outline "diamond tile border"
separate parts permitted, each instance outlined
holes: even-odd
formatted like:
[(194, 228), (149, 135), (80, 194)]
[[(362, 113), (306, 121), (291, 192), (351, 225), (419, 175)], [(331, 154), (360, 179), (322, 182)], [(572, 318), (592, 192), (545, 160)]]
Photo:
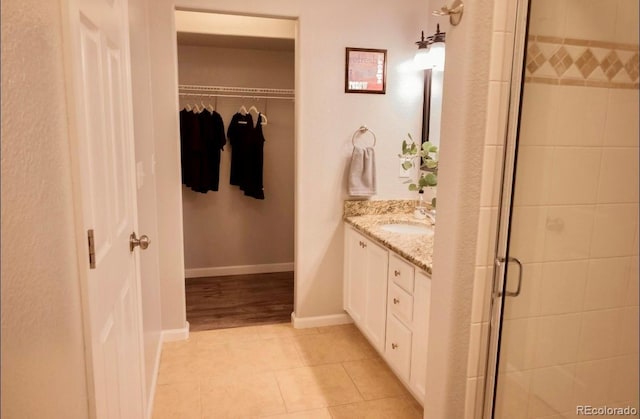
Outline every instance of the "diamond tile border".
[[(639, 67), (639, 46), (635, 44), (626, 44), (536, 35), (528, 36), (527, 54), (525, 61), (526, 74), (524, 80), (528, 82), (561, 85), (582, 86), (627, 89), (638, 89), (640, 72)], [(595, 55), (593, 48), (597, 48)]]

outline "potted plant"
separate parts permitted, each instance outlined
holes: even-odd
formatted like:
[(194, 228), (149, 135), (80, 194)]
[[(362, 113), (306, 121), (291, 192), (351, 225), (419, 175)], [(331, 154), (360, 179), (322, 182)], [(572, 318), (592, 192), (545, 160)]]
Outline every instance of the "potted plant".
[[(402, 153), (398, 155), (402, 160), (402, 166), (404, 170), (408, 170), (418, 165), (419, 169), (419, 176), (416, 184), (412, 179), (406, 182), (410, 191), (418, 191), (419, 194), (418, 207), (425, 205), (420, 203), (422, 200), (422, 196), (425, 187), (433, 187), (437, 186), (438, 161), (437, 159), (438, 147), (429, 142), (423, 142), (420, 147), (415, 143), (411, 135), (407, 133), (409, 141), (403, 139), (402, 146)], [(430, 203), (434, 209), (436, 205), (436, 198), (434, 197)]]

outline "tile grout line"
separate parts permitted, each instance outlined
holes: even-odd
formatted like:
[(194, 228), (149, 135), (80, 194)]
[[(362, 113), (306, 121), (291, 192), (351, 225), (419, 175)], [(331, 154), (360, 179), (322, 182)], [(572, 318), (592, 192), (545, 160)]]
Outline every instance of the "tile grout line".
[(278, 388), (278, 389), (281, 399), (283, 405), (285, 410), (285, 413), (290, 413), (283, 395), (279, 380), (276, 374), (277, 371), (273, 371), (272, 374)]
[(203, 419), (204, 414), (203, 409), (202, 390), (202, 379), (200, 376), (198, 379), (198, 392), (199, 412), (199, 417)]
[(366, 401), (367, 400), (362, 393), (362, 392), (358, 386), (354, 379), (345, 367), (344, 364), (346, 362), (354, 362), (352, 361), (344, 361), (339, 363), (341, 367), (356, 389), (362, 400), (362, 401)]

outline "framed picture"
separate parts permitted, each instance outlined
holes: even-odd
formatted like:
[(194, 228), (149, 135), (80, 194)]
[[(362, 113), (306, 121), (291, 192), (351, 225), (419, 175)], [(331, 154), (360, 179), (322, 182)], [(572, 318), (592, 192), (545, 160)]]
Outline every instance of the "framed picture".
[(381, 49), (346, 48), (345, 93), (362, 93), (385, 94), (386, 90), (386, 60), (387, 50)]

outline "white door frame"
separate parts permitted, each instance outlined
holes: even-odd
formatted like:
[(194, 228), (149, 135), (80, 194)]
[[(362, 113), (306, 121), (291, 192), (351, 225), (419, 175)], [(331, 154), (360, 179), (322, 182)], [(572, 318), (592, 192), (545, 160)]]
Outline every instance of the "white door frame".
[[(298, 198), (300, 194), (299, 171), (301, 166), (298, 162), (300, 143), (300, 124), (298, 120), (300, 114), (300, 79), (299, 75), (300, 63), (300, 15), (271, 14), (267, 15), (259, 13), (251, 14), (241, 10), (223, 10), (207, 6), (204, 0), (173, 0), (171, 5), (172, 9), (171, 20), (171, 28), (173, 36), (171, 48), (176, 77), (175, 77), (173, 89), (175, 93), (175, 109), (179, 109), (179, 97), (178, 66), (177, 33), (175, 21), (175, 10), (186, 10), (194, 12), (245, 16), (266, 17), (276, 19), (291, 20), (296, 22), (296, 27), (294, 41), (294, 52), (295, 56), (294, 65), (295, 92), (294, 113), (294, 226), (294, 297), (292, 318), (291, 322), (294, 327), (298, 298), (297, 294), (298, 288), (298, 279), (297, 275), (299, 262), (298, 249), (296, 245), (300, 231), (298, 227), (299, 213), (299, 203)], [(181, 216), (175, 220), (182, 226), (183, 222)], [(177, 121), (179, 116), (176, 111), (175, 117)]]

